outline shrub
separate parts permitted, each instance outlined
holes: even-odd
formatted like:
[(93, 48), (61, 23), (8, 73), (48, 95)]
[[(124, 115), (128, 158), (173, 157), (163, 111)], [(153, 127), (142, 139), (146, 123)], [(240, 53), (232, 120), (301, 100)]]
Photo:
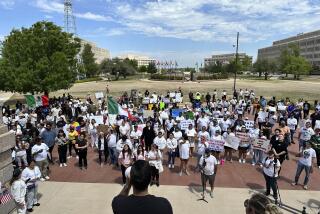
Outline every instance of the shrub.
[(95, 81), (99, 81), (103, 79), (100, 77), (93, 77), (91, 78), (87, 78), (79, 80), (76, 80), (76, 83), (81, 83)]

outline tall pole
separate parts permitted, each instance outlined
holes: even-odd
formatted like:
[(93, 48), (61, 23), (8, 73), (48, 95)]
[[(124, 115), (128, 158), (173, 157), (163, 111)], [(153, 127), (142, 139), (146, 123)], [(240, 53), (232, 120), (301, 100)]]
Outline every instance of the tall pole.
[(238, 58), (238, 50), (239, 36), (239, 32), (237, 32), (237, 37), (236, 52), (235, 67), (234, 82), (233, 90), (235, 93), (236, 89), (236, 84), (237, 72)]

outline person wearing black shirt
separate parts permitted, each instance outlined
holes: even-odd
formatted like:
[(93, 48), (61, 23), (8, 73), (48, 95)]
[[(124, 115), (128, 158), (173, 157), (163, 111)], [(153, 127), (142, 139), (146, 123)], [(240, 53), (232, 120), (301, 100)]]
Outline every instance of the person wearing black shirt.
[[(285, 160), (288, 153), (287, 147), (289, 146), (285, 143), (284, 136), (281, 132), (278, 136), (278, 140), (276, 140), (272, 142), (270, 142), (271, 144), (271, 148), (275, 155), (278, 159), (280, 161), (281, 167), (284, 160)], [(280, 174), (281, 168), (280, 166), (280, 169), (278, 173)]]
[[(133, 165), (130, 172), (130, 176), (128, 177), (126, 185), (123, 188), (119, 195), (113, 198), (112, 204), (113, 214), (148, 214), (150, 213), (155, 214), (173, 214), (172, 207), (170, 203), (167, 199), (161, 197), (157, 197), (148, 193), (148, 187), (151, 181), (151, 168), (148, 162), (143, 160), (137, 160)], [(131, 187), (133, 187), (133, 194), (129, 195)]]
[(147, 126), (143, 128), (143, 133), (142, 131), (141, 139), (145, 140), (144, 141), (146, 151), (149, 151), (151, 148), (151, 144), (152, 144), (155, 137), (155, 133), (150, 121), (147, 121), (146, 125)]
[(305, 120), (309, 114), (310, 109), (311, 107), (310, 103), (307, 102), (309, 101), (305, 101), (303, 104), (303, 116)]
[(81, 132), (78, 139), (77, 140), (75, 146), (78, 151), (79, 159), (79, 166), (82, 171), (82, 169), (83, 164), (86, 170), (87, 168), (87, 155), (88, 141), (86, 139), (85, 133), (83, 132)]

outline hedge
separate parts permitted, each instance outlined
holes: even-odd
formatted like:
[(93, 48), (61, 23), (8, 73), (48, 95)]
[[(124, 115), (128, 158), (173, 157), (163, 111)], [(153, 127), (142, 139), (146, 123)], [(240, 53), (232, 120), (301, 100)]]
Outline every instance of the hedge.
[(100, 77), (93, 77), (91, 78), (87, 78), (79, 80), (76, 80), (76, 83), (81, 83), (95, 81), (99, 81), (103, 79)]
[(157, 80), (183, 80), (184, 78), (185, 77), (178, 75), (180, 76), (176, 75), (178, 76), (171, 75), (157, 74), (152, 74), (150, 77), (150, 79)]
[(198, 80), (211, 80), (224, 79), (228, 79), (228, 74), (222, 73), (220, 74), (215, 74), (207, 75), (203, 76), (205, 75), (200, 75), (195, 78)]

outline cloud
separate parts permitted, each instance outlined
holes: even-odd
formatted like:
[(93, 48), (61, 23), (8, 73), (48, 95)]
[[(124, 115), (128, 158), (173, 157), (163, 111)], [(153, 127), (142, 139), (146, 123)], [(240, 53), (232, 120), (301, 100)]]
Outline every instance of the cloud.
[[(50, 13), (64, 13), (64, 4), (59, 2), (56, 0), (35, 0), (34, 5), (36, 7), (45, 12)], [(111, 18), (106, 16), (101, 15), (92, 13), (93, 12), (86, 12), (84, 13), (74, 13), (74, 16), (83, 19), (97, 21), (111, 21)]]
[(296, 31), (308, 31), (317, 29), (317, 22), (320, 18), (320, 5), (314, 4), (312, 0), (250, 0), (165, 0), (158, 1), (150, 0), (138, 1), (115, 1), (109, 2), (108, 6), (113, 8), (112, 12), (118, 22), (129, 31), (131, 31), (149, 36), (154, 36), (184, 39), (189, 39), (195, 41), (229, 42), (234, 42), (236, 33), (240, 31), (240, 41), (249, 43), (261, 41), (270, 38), (274, 35), (296, 33)]
[(0, 0), (0, 6), (5, 9), (12, 9), (15, 4), (15, 0)]
[(50, 15), (48, 15), (43, 16), (47, 19), (52, 19), (54, 17)]
[(117, 36), (122, 35), (126, 33), (126, 30), (123, 28), (111, 28), (111, 29), (103, 27), (100, 27), (92, 31), (83, 33), (83, 35), (82, 36), (86, 38), (93, 38), (109, 36)]

